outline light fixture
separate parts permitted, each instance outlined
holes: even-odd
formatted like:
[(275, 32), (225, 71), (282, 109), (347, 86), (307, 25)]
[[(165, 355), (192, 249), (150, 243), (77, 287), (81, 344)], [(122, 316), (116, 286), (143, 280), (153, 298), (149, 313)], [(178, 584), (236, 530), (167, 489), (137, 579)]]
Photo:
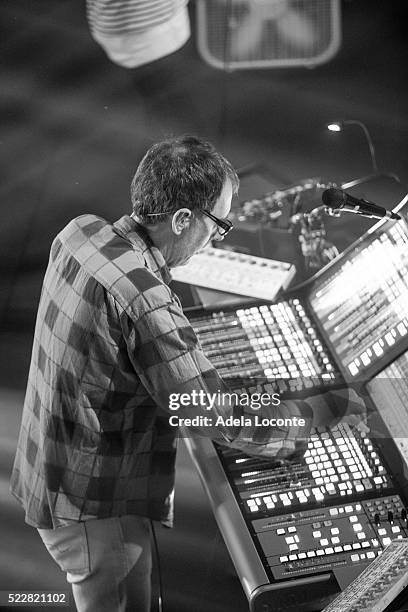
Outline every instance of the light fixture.
[(376, 160), (375, 151), (374, 145), (369, 132), (365, 124), (359, 120), (349, 119), (350, 120), (334, 121), (328, 124), (327, 125), (327, 129), (334, 132), (340, 132), (347, 125), (356, 125), (360, 127), (363, 131), (365, 135), (369, 149), (372, 166), (374, 173), (378, 173), (378, 168)]

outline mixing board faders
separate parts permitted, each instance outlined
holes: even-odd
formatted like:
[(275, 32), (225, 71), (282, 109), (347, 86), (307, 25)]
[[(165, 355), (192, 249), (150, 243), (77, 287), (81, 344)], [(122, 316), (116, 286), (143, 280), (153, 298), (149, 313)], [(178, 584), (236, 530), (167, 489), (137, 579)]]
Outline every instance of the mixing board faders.
[(300, 461), (287, 463), (277, 466), (257, 457), (246, 457), (237, 451), (220, 449), (221, 459), (230, 473), (237, 492), (243, 502), (244, 512), (253, 518), (263, 514), (271, 515), (290, 509), (291, 511), (324, 503), (341, 501), (348, 496), (355, 498), (373, 491), (382, 492), (392, 487), (389, 475), (372, 443), (365, 433), (352, 432), (349, 424), (340, 424), (332, 429), (320, 428), (311, 436), (306, 453)]
[(220, 447), (218, 451), (222, 462), (230, 475), (230, 481), (247, 521), (254, 533), (265, 562), (275, 579), (320, 572), (325, 568), (335, 569), (347, 565), (367, 564), (393, 540), (407, 536), (407, 513), (400, 497), (396, 495), (390, 475), (373, 443), (364, 432), (356, 432), (347, 424), (340, 424), (332, 429), (319, 428), (312, 434), (304, 457), (298, 462), (283, 462), (275, 464), (255, 457), (246, 457), (236, 451)]
[(191, 317), (191, 323), (198, 336), (205, 353), (223, 378), (227, 379), (241, 377), (262, 377), (268, 379), (285, 379), (289, 381), (287, 385), (296, 389), (313, 386), (335, 380), (338, 372), (323, 342), (300, 300), (295, 299), (270, 305), (255, 306), (228, 312), (216, 312), (199, 317)]

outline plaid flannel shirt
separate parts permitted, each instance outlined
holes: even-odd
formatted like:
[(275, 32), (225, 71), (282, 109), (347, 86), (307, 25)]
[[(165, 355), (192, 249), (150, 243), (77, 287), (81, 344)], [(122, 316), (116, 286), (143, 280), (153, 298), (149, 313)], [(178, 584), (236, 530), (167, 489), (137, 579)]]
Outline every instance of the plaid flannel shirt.
[[(11, 492), (24, 505), (27, 523), (40, 528), (52, 528), (87, 519), (132, 514), (146, 516), (171, 526), (173, 514), (173, 494), (177, 430), (169, 424), (169, 393), (203, 390), (213, 394), (226, 387), (202, 351), (195, 334), (184, 314), (178, 299), (168, 286), (170, 276), (163, 257), (144, 231), (131, 217), (125, 216), (113, 225), (93, 215), (84, 215), (70, 222), (53, 241), (39, 305), (28, 382), (18, 445), (11, 481)], [(196, 428), (193, 433), (205, 435), (253, 454), (285, 457), (305, 449), (311, 426), (312, 409), (305, 401), (282, 402), (274, 411), (275, 417), (302, 416), (306, 418), (306, 426), (247, 429), (238, 427)], [(242, 414), (242, 409), (215, 405), (212, 414), (225, 416)]]

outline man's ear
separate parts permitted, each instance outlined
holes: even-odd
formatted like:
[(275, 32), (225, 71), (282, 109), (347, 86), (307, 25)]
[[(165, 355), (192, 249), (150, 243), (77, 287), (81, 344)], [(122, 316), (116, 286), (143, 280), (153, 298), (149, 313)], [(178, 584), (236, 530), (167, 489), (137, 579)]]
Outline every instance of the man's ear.
[(189, 227), (192, 219), (191, 218), (192, 213), (190, 209), (186, 208), (183, 208), (178, 210), (173, 214), (171, 226), (173, 231), (176, 235), (180, 235), (184, 229)]

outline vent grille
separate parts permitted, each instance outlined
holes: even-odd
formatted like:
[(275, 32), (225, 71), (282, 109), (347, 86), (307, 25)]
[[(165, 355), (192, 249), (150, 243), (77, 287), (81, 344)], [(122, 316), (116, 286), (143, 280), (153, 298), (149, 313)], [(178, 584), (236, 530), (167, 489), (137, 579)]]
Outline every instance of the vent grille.
[(313, 66), (330, 60), (338, 50), (341, 42), (340, 7), (340, 0), (197, 0), (197, 9), (196, 13), (198, 50), (202, 58), (213, 67), (225, 70), (259, 68), (303, 66)]

